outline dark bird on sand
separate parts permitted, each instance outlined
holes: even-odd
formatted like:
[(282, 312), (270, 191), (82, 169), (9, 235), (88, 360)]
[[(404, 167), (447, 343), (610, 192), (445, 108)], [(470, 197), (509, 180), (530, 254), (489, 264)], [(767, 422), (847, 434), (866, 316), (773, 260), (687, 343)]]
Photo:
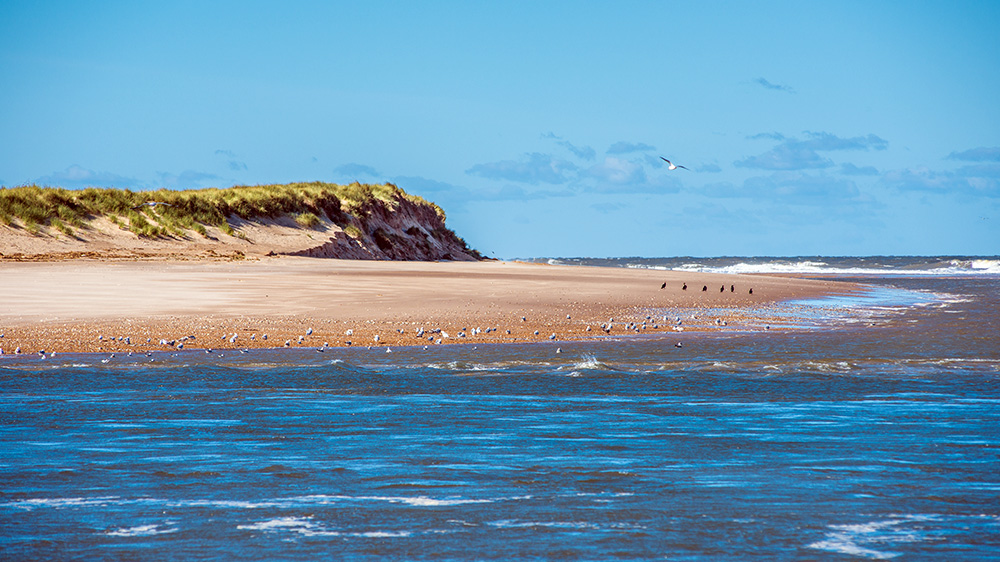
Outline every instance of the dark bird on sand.
[(690, 170), (684, 166), (676, 165), (669, 160), (661, 156), (660, 158), (668, 164), (668, 170), (673, 170), (679, 168), (687, 170)]
[(707, 284), (705, 287), (704, 285), (702, 291), (705, 292), (707, 291)]
[(666, 286), (666, 282), (664, 282), (661, 286), (661, 291), (663, 288), (664, 290)]
[(687, 285), (685, 284), (687, 283), (683, 284), (682, 289), (683, 290), (687, 290)]

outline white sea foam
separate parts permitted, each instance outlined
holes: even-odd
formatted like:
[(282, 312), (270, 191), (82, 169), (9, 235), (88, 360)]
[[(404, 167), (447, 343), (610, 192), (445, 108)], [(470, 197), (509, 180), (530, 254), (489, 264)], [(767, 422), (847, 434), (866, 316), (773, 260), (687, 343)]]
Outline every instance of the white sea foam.
[(350, 536), (356, 536), (370, 538), (403, 538), (412, 536), (413, 532), (405, 531), (388, 532), (386, 531), (372, 531), (370, 532), (351, 533)]
[(311, 521), (312, 517), (281, 517), (250, 524), (242, 525), (238, 525), (237, 528), (243, 530), (250, 530), (269, 531), (282, 529), (283, 530), (298, 530), (315, 528), (316, 524)]
[(182, 500), (173, 504), (182, 507), (207, 507), (233, 509), (257, 509), (283, 507), (288, 505), (288, 500), (258, 501), (254, 502), (250, 501), (226, 500)]
[(610, 367), (596, 358), (596, 356), (587, 354), (583, 356), (582, 360), (574, 364), (558, 367), (558, 370), (571, 369), (575, 371), (582, 370), (608, 370)]
[(898, 553), (884, 552), (860, 546), (845, 535), (834, 534), (834, 536), (825, 540), (810, 544), (808, 548), (816, 549), (879, 560), (893, 558), (899, 555)]
[(489, 522), (488, 525), (499, 528), (511, 529), (522, 528), (543, 528), (566, 529), (578, 529), (601, 530), (600, 526), (596, 524), (588, 522), (566, 521), (527, 521), (497, 520), (499, 521)]
[(238, 525), (237, 529), (244, 530), (271, 532), (289, 532), (308, 537), (353, 537), (376, 538), (403, 538), (413, 536), (411, 531), (369, 531), (347, 532), (331, 530), (313, 520), (312, 516), (304, 517), (286, 516), (288, 517), (280, 517), (249, 524)]
[(361, 501), (377, 501), (408, 505), (418, 507), (428, 507), (451, 506), (470, 504), (492, 503), (496, 500), (486, 499), (448, 498), (437, 499), (424, 496), (356, 496), (326, 495), (325, 494), (304, 496), (298, 499), (304, 502), (322, 504)]
[(329, 530), (322, 526), (312, 521), (312, 517), (301, 517), (287, 516), (257, 522), (252, 524), (238, 525), (237, 528), (241, 530), (245, 530), (269, 532), (289, 532), (309, 537), (330, 536), (343, 536), (342, 532)]
[(360, 497), (356, 499), (376, 501), (383, 501), (393, 503), (399, 503), (412, 506), (421, 507), (455, 506), (459, 505), (472, 504), (492, 503), (494, 500), (482, 499), (469, 499), (457, 498), (437, 499), (424, 496), (406, 497), (397, 497), (369, 496), (367, 497)]
[(829, 264), (822, 262), (803, 260), (805, 261), (791, 262), (739, 263), (726, 266), (708, 266), (696, 263), (682, 265), (676, 269), (681, 271), (707, 272), (736, 274), (759, 273), (829, 273)]
[(28, 510), (47, 507), (52, 508), (81, 507), (103, 506), (118, 502), (120, 498), (116, 496), (108, 496), (104, 497), (80, 498), (33, 498), (9, 502), (0, 505), (14, 507)]
[(580, 530), (609, 532), (632, 531), (641, 531), (648, 528), (643, 525), (623, 522), (597, 523), (586, 521), (535, 521), (513, 520), (498, 520), (486, 523), (490, 526), (501, 529), (510, 529), (537, 528), (567, 530)]
[(509, 361), (502, 361), (487, 363), (479, 363), (462, 360), (456, 360), (445, 362), (434, 362), (425, 364), (413, 365), (409, 367), (424, 367), (439, 370), (470, 372), (486, 372), (499, 374), (506, 370), (523, 366), (533, 367), (539, 365), (550, 365), (546, 362), (529, 362), (517, 360)]
[(111, 530), (105, 532), (106, 535), (120, 537), (131, 537), (152, 536), (172, 533), (177, 532), (177, 528), (172, 526), (173, 522), (167, 522), (163, 524), (150, 524)]
[[(625, 263), (626, 268), (733, 274), (797, 274), (816, 275), (879, 276), (953, 276), (1000, 275), (1000, 260), (986, 259), (954, 259), (933, 264), (877, 265), (868, 267), (860, 266), (847, 267), (824, 261), (805, 259), (793, 260), (751, 261), (732, 263), (725, 265), (714, 265), (710, 263), (692, 262), (675, 266), (638, 263)], [(834, 263), (837, 258), (830, 258)]]
[(885, 544), (918, 542), (926, 539), (918, 530), (907, 528), (906, 524), (916, 522), (924, 522), (934, 519), (934, 516), (911, 515), (897, 518), (855, 524), (839, 525), (831, 525), (824, 539), (807, 545), (810, 548), (840, 553), (872, 559), (883, 560), (894, 558), (902, 553), (873, 548)]

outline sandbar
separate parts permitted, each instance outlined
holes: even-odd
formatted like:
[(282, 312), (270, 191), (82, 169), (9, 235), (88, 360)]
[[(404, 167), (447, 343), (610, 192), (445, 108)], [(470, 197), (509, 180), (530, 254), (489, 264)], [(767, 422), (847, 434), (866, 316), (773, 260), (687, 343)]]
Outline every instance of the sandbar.
[[(452, 262), (361, 261), (282, 256), (240, 261), (128, 261), (80, 259), (46, 262), (0, 262), (0, 346), (6, 354), (47, 352), (135, 352), (176, 348), (195, 349), (432, 345), (585, 340), (591, 338), (673, 333), (708, 326), (712, 309), (745, 310), (750, 317), (775, 302), (855, 292), (852, 284), (809, 279), (540, 264), (506, 261)], [(677, 322), (673, 315), (697, 310), (707, 311), (700, 321)]]

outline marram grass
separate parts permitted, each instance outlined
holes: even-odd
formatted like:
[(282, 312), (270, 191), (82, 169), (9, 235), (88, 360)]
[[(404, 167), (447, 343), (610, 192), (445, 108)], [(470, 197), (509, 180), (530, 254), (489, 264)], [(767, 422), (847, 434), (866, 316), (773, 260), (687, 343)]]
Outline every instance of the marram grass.
[(202, 236), (209, 236), (206, 227), (214, 227), (231, 236), (238, 235), (228, 222), (233, 216), (245, 220), (291, 216), (302, 228), (313, 228), (321, 224), (324, 216), (338, 225), (352, 227), (352, 215), (363, 212), (367, 204), (377, 199), (394, 209), (401, 199), (431, 207), (444, 221), (444, 213), (440, 207), (421, 198), (408, 194), (393, 184), (352, 184), (346, 185), (312, 182), (276, 185), (240, 186), (222, 189), (135, 191), (119, 189), (89, 188), (82, 190), (42, 187), (34, 185), (0, 189), (0, 224), (23, 228), (33, 234), (39, 233), (41, 227), (51, 227), (68, 236), (75, 236), (75, 229), (85, 229), (88, 221), (101, 217), (142, 237), (154, 238), (174, 236), (185, 237), (192, 231)]

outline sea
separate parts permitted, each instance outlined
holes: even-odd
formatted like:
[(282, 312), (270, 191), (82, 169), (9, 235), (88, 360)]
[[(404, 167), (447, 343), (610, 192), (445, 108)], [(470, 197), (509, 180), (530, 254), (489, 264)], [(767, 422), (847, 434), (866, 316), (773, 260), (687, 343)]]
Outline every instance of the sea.
[(122, 355), (0, 356), (0, 560), (1000, 560), (1000, 256), (960, 257), (874, 257), (553, 259), (554, 263), (671, 270), (795, 275), (859, 282), (866, 289), (855, 295), (788, 303), (797, 320), (781, 331), (725, 326), (717, 330), (551, 343), (327, 350), (285, 349), (209, 355), (199, 351)]

